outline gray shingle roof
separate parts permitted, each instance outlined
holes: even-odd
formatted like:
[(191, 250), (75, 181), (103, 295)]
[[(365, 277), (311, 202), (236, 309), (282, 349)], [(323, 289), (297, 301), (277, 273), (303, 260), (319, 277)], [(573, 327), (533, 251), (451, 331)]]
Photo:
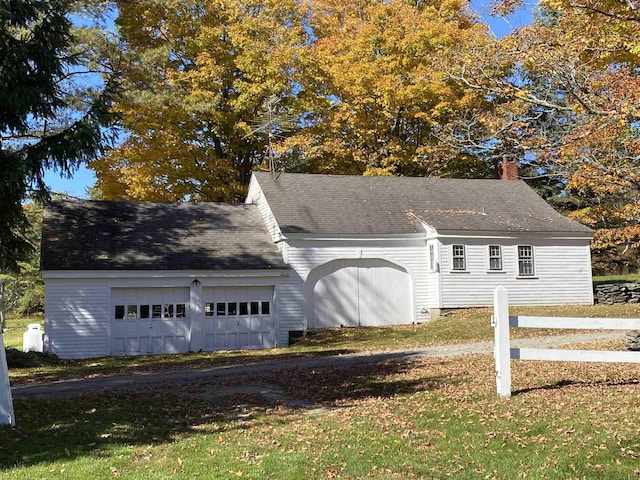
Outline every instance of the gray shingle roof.
[(420, 219), (442, 233), (448, 231), (491, 232), (525, 232), (568, 233), (589, 236), (592, 232), (589, 228), (568, 219), (554, 210), (523, 181), (451, 179), (412, 177), (372, 177), (341, 175), (322, 175), (282, 173), (275, 176), (267, 172), (254, 172), (256, 177), (283, 233), (287, 234), (304, 233), (322, 235), (363, 235), (408, 234), (424, 232)]
[(210, 203), (162, 203), (64, 200), (53, 202), (44, 209), (41, 266), (42, 270), (219, 270), (286, 269), (281, 256), (271, 240), (256, 207), (250, 205)]

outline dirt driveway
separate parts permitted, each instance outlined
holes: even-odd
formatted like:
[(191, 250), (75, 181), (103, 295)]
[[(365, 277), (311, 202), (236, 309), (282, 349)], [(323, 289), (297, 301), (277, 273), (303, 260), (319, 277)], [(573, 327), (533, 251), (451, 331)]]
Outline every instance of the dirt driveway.
[[(359, 365), (395, 361), (408, 361), (414, 359), (446, 357), (477, 354), (492, 354), (493, 341), (431, 347), (407, 350), (372, 352), (298, 359), (273, 360), (264, 362), (215, 367), (209, 367), (187, 370), (177, 370), (93, 378), (80, 379), (12, 386), (12, 395), (14, 399), (35, 398), (58, 398), (102, 392), (108, 390), (140, 390), (156, 388), (166, 385), (177, 386), (216, 382), (222, 383), (244, 377), (241, 388), (237, 385), (216, 389), (216, 395), (225, 395), (227, 389), (235, 389), (242, 388), (277, 397), (280, 393), (277, 388), (264, 382), (264, 378), (272, 374), (285, 372), (292, 369), (300, 369), (347, 368)], [(513, 340), (513, 346), (526, 347), (552, 347), (578, 343), (614, 340), (624, 338), (624, 332), (601, 332), (595, 333), (563, 335), (540, 338)]]

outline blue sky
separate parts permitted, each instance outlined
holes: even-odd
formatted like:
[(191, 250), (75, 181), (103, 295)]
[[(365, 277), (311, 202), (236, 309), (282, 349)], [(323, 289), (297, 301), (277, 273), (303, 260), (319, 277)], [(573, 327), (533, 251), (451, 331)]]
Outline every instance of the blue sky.
[[(59, 193), (65, 192), (70, 195), (80, 198), (87, 198), (87, 188), (95, 184), (96, 180), (95, 176), (92, 171), (82, 165), (74, 174), (72, 179), (62, 178), (57, 172), (51, 171), (45, 171), (45, 181), (52, 191)], [(506, 18), (497, 18), (489, 16), (490, 10), (487, 4), (487, 0), (471, 0), (472, 9), (483, 18), (484, 22), (487, 23), (495, 35), (499, 38), (507, 34), (513, 29), (530, 23), (532, 19), (531, 9), (523, 9), (518, 11)]]
[(53, 192), (60, 193), (66, 192), (69, 195), (80, 198), (87, 198), (87, 194), (86, 189), (94, 184), (96, 179), (92, 171), (83, 166), (74, 174), (72, 179), (62, 178), (59, 173), (49, 170), (45, 171), (45, 178), (46, 184), (50, 187)]

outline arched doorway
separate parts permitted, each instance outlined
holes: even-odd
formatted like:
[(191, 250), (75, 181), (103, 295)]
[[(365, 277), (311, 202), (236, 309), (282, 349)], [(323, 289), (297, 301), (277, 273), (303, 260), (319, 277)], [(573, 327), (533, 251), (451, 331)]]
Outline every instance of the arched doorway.
[(413, 294), (412, 279), (406, 269), (387, 260), (371, 258), (334, 260), (319, 266), (310, 272), (306, 284), (306, 309), (309, 328), (324, 328), (346, 326), (374, 326), (408, 324), (414, 321)]

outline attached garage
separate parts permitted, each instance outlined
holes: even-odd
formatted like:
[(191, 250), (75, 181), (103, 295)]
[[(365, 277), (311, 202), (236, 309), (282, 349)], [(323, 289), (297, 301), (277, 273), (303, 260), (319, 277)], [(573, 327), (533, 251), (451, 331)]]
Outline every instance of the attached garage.
[(307, 282), (307, 299), (308, 309), (307, 316), (310, 320), (310, 328), (396, 325), (413, 322), (413, 290), (411, 277), (405, 269), (387, 260), (371, 258), (334, 260), (315, 268), (309, 275)]
[(42, 273), (45, 284), (45, 349), (64, 358), (83, 358), (110, 355), (141, 355), (252, 348), (269, 348), (277, 345), (277, 310), (274, 299), (281, 284), (291, 272), (272, 242), (255, 206), (239, 204), (122, 202), (65, 200), (52, 202), (45, 210), (43, 221)]

